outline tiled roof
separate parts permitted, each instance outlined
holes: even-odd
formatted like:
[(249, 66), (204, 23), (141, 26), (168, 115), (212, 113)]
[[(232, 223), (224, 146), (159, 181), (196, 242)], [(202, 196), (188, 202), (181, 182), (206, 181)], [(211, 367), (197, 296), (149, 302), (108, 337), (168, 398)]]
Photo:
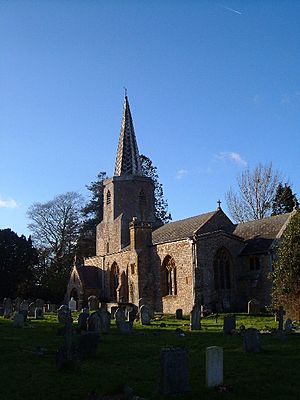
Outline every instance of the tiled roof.
[(97, 288), (99, 287), (100, 277), (100, 269), (94, 266), (79, 266), (77, 267), (76, 268), (78, 273), (80, 277), (80, 279), (85, 288)]
[(280, 234), (281, 230), (287, 222), (292, 213), (290, 213), (275, 216), (253, 221), (238, 224), (232, 234), (242, 237), (246, 241), (246, 245), (241, 254), (243, 255), (247, 254), (260, 253), (267, 252), (274, 241)]
[(169, 223), (162, 226), (155, 230), (152, 235), (153, 244), (155, 244), (174, 241), (190, 237), (205, 223), (217, 212), (215, 211), (207, 213), (185, 219)]

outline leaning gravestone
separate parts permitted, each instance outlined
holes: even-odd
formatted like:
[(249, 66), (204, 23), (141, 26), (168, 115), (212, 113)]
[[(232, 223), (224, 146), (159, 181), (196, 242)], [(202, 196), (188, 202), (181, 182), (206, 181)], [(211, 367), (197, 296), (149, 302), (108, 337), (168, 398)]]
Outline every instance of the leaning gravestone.
[(10, 298), (4, 298), (3, 305), (4, 310), (3, 315), (4, 318), (11, 318), (13, 313), (13, 307), (12, 302)]
[(216, 346), (206, 347), (206, 387), (214, 387), (219, 386), (223, 384), (223, 348)]
[(183, 310), (181, 309), (177, 309), (176, 311), (175, 318), (178, 320), (182, 320), (183, 316)]
[(97, 297), (93, 295), (91, 296), (89, 296), (88, 301), (88, 307), (90, 311), (95, 311), (99, 309), (99, 301)]
[(150, 325), (151, 321), (151, 317), (149, 308), (145, 305), (142, 305), (140, 308), (140, 317), (142, 325)]
[(258, 300), (254, 299), (253, 299), (248, 302), (248, 315), (256, 315), (260, 313), (260, 302)]
[(243, 337), (243, 344), (245, 352), (252, 353), (257, 353), (261, 352), (260, 335), (257, 329), (253, 328), (249, 328), (245, 330)]
[(190, 314), (190, 330), (197, 330), (201, 329), (201, 323), (200, 310), (198, 306), (196, 305), (194, 305), (192, 310)]
[(223, 332), (226, 334), (231, 334), (234, 329), (235, 331), (236, 327), (236, 319), (235, 315), (228, 315), (224, 316)]
[(161, 365), (160, 390), (163, 395), (178, 395), (183, 394), (189, 391), (189, 378), (188, 355), (186, 348), (180, 348), (166, 347), (161, 349), (160, 361)]

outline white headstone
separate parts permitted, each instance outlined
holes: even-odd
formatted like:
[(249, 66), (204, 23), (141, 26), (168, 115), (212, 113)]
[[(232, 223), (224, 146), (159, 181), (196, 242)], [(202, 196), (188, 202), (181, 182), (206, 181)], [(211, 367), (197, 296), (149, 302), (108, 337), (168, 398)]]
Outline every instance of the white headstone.
[(206, 385), (209, 387), (215, 387), (223, 384), (223, 348), (218, 346), (212, 346), (206, 348)]
[(71, 311), (76, 311), (77, 309), (77, 304), (74, 298), (72, 296), (69, 302), (69, 307)]

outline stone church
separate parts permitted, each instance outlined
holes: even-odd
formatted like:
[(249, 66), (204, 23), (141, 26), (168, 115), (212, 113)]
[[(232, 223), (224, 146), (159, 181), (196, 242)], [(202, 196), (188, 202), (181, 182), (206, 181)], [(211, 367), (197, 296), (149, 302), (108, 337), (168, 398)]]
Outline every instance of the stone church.
[(271, 283), (267, 276), (271, 272), (275, 248), (293, 213), (285, 214), (235, 225), (218, 205), (216, 210), (163, 225), (157, 226), (154, 203), (154, 186), (151, 178), (143, 176), (128, 98), (125, 96), (123, 116), (116, 159), (114, 176), (104, 181), (103, 219), (96, 228), (96, 256), (85, 259), (84, 265), (72, 268), (67, 290), (68, 298), (73, 297), (79, 302), (78, 307), (86, 306), (88, 296), (93, 295), (114, 305), (130, 303), (138, 305), (140, 299), (154, 310), (166, 313), (175, 313), (175, 310), (181, 308), (185, 314), (190, 312), (194, 304), (203, 305), (207, 310), (245, 311), (249, 300), (256, 299), (262, 307), (270, 303)]

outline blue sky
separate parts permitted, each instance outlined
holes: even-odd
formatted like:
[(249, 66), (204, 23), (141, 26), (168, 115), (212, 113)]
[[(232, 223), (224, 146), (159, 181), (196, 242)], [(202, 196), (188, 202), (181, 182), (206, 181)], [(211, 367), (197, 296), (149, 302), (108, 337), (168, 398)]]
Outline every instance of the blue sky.
[(0, 7), (0, 228), (10, 227), (18, 233), (28, 235), (26, 211), (33, 202), (43, 202), (68, 191), (77, 191), (87, 196), (85, 185), (93, 181), (99, 171), (113, 172), (123, 106), (123, 86), (127, 87), (140, 152), (149, 156), (157, 167), (174, 220), (213, 210), (219, 197), (223, 202), (222, 207), (226, 211), (224, 195), (230, 186), (236, 187), (236, 178), (245, 168), (272, 161), (275, 169), (281, 171), (284, 180), (289, 180), (295, 192), (300, 195), (299, 171), (300, 121), (300, 1), (142, 1), (78, 1), (74, 0), (0, 1)]

